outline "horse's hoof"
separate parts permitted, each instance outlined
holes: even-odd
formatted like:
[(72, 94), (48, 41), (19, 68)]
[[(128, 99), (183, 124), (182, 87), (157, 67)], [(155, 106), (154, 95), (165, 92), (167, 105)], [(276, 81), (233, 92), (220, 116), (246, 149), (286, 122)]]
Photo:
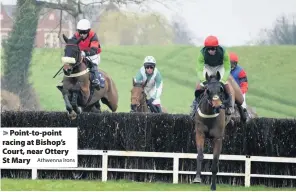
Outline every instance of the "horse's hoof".
[(196, 177), (192, 182), (193, 183), (201, 183), (201, 178), (200, 177)]
[(68, 113), (68, 117), (72, 120), (76, 119), (77, 117), (77, 113), (76, 115), (75, 111), (70, 112), (72, 113)]

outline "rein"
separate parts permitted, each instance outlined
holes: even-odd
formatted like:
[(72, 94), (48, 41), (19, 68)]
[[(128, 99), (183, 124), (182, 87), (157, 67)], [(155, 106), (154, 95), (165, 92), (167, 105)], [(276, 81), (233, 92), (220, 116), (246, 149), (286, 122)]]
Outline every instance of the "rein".
[(213, 101), (209, 99), (208, 96), (207, 92), (208, 88), (205, 88), (200, 99), (200, 101), (197, 106), (197, 112), (201, 117), (206, 118), (214, 118), (220, 115), (219, 114), (219, 113), (214, 112), (214, 114), (206, 114), (202, 113), (200, 107), (203, 101), (206, 100), (207, 104), (211, 107), (214, 108), (212, 102)]

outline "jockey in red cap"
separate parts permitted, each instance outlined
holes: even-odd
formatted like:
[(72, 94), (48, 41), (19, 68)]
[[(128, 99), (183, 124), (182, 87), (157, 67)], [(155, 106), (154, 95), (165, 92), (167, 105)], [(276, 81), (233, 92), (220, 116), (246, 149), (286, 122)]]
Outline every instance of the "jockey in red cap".
[(229, 56), (230, 56), (231, 68), (231, 74), (234, 79), (239, 86), (243, 95), (244, 99), (244, 101), (242, 105), (244, 113), (248, 116), (247, 111), (246, 99), (245, 99), (247, 91), (248, 91), (248, 82), (247, 75), (244, 69), (239, 65), (238, 64), (239, 60), (237, 55), (234, 53), (230, 53)]
[(234, 107), (232, 102), (232, 98), (229, 84), (228, 83), (228, 79), (230, 74), (231, 66), (228, 52), (226, 51), (224, 47), (220, 46), (217, 37), (213, 36), (208, 36), (204, 42), (204, 47), (200, 51), (198, 58), (197, 68), (197, 72), (199, 80), (196, 87), (195, 94), (195, 98), (193, 102), (192, 107), (191, 116), (194, 116), (197, 109), (197, 105), (199, 101), (198, 101), (200, 96), (203, 91), (204, 86), (203, 84), (206, 80), (205, 74), (206, 72), (210, 75), (219, 71), (221, 77), (220, 81), (224, 84), (226, 93), (229, 100), (228, 104), (226, 104), (226, 115), (230, 115), (234, 112)]

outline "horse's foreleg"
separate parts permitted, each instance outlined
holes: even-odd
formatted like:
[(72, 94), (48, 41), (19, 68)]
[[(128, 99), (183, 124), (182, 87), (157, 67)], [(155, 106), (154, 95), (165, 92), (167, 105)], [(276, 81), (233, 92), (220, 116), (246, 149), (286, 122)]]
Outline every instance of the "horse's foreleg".
[(74, 119), (75, 119), (77, 115), (73, 110), (73, 108), (70, 102), (69, 98), (70, 94), (68, 90), (63, 90), (63, 97), (66, 107), (67, 112), (68, 110), (68, 114), (69, 118)]
[(78, 91), (74, 91), (72, 94), (71, 104), (75, 112), (79, 114), (81, 113), (81, 108), (78, 107), (78, 96), (79, 92)]
[(215, 138), (213, 144), (214, 148), (213, 146), (213, 159), (211, 169), (212, 175), (211, 190), (214, 191), (216, 190), (216, 180), (218, 179), (216, 179), (218, 171), (219, 165), (218, 166), (219, 162), (219, 158), (222, 148), (222, 138)]
[(204, 152), (204, 147), (205, 137), (204, 133), (200, 132), (197, 128), (196, 131), (196, 140), (197, 154), (198, 152), (197, 159), (196, 172), (196, 176), (194, 180), (193, 179), (193, 183), (201, 183), (201, 170), (202, 164), (204, 157), (203, 150)]
[(62, 92), (64, 101), (65, 103), (66, 109), (70, 114), (72, 112), (73, 108), (70, 102), (69, 98), (70, 94), (68, 90), (63, 90)]

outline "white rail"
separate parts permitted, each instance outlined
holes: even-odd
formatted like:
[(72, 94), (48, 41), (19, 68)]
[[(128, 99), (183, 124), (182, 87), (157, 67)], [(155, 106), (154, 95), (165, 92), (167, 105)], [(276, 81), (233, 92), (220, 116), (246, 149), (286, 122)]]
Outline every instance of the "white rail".
[[(156, 152), (150, 152), (128, 151), (115, 151), (93, 150), (78, 150), (78, 155), (87, 155), (102, 156), (102, 168), (88, 168), (84, 167), (70, 168), (32, 168), (32, 179), (36, 179), (38, 178), (37, 174), (38, 170), (69, 170), (92, 171), (102, 171), (102, 180), (103, 182), (107, 181), (107, 175), (108, 171), (115, 172), (128, 172), (151, 173), (169, 173), (173, 174), (173, 183), (178, 183), (179, 178), (179, 174), (195, 174), (195, 171), (179, 171), (179, 159), (196, 159), (197, 154), (187, 153), (178, 153)], [(231, 155), (226, 155), (220, 154), (220, 160), (231, 161), (245, 161), (245, 173), (233, 173), (219, 172), (218, 175), (223, 176), (238, 176), (245, 177), (245, 187), (249, 187), (251, 177), (271, 178), (290, 179), (296, 179), (296, 174), (295, 176), (287, 175), (277, 175), (255, 174), (251, 174), (251, 162), (266, 162), (289, 163), (296, 163), (296, 158), (277, 157), (255, 156)], [(173, 158), (173, 170), (162, 170), (134, 169), (112, 168), (108, 168), (108, 156), (142, 157), (159, 158)], [(214, 155), (210, 154), (204, 154), (204, 159), (212, 159)], [(211, 172), (202, 172), (202, 175), (211, 175)], [(6, 167), (0, 169), (17, 169), (15, 168), (10, 168)]]

